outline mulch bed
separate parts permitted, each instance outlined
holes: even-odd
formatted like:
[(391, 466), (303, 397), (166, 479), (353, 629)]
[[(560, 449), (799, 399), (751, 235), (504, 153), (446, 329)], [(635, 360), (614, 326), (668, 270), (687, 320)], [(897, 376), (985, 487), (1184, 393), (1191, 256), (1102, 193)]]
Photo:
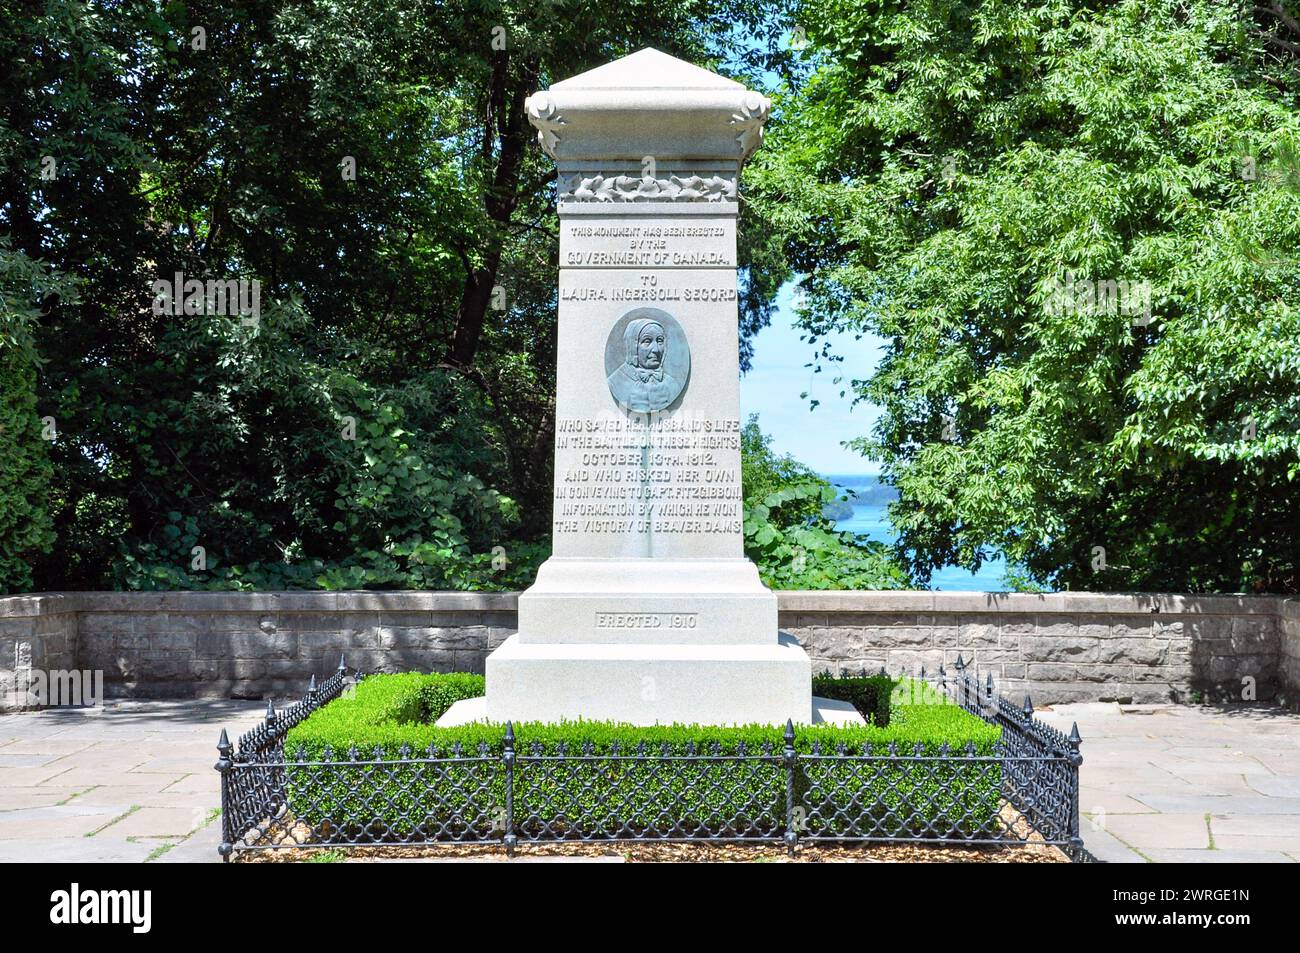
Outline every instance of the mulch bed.
[[(516, 857), (585, 857), (620, 856), (628, 863), (731, 863), (735, 862), (824, 863), (1070, 863), (1065, 854), (1042, 839), (1010, 804), (1004, 802), (1000, 813), (1004, 828), (1026, 842), (1019, 846), (951, 846), (919, 843), (862, 845), (856, 844), (804, 843), (791, 858), (782, 845), (771, 843), (732, 843), (699, 841), (683, 843), (593, 843), (575, 842), (521, 843), (516, 850)], [(302, 848), (296, 847), (246, 851), (232, 858), (245, 863), (291, 863), (323, 860), (329, 853), (348, 861), (480, 858), (506, 860), (505, 849), (499, 844), (445, 844)], [(315, 839), (320, 832), (286, 814), (268, 826), (266, 842), (299, 845)]]
[[(800, 846), (792, 859), (779, 844), (728, 844), (697, 842), (693, 843), (653, 844), (630, 843), (614, 844), (557, 843), (519, 845), (516, 857), (558, 856), (567, 857), (620, 856), (629, 863), (731, 863), (736, 862), (819, 863), (1068, 863), (1068, 859), (1054, 847), (1033, 844), (1020, 847), (963, 847), (916, 845), (835, 845), (809, 844)], [(467, 845), (450, 844), (430, 846), (346, 847), (328, 849), (350, 861), (438, 858), (480, 858), (505, 859), (504, 849), (498, 845)], [(322, 859), (323, 850), (286, 849), (250, 851), (238, 856), (239, 862), (290, 863)]]

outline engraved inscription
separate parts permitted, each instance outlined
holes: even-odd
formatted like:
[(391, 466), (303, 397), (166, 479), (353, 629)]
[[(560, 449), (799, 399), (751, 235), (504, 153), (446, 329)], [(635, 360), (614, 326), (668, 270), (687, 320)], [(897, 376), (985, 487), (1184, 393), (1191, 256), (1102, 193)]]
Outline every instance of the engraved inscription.
[(677, 629), (690, 630), (698, 627), (698, 613), (645, 613), (595, 612), (595, 629)]
[(588, 534), (738, 534), (742, 527), (742, 496), (737, 462), (740, 443), (740, 419), (639, 414), (626, 417), (561, 418), (557, 420), (557, 463), (554, 503), (554, 531)]
[(684, 287), (661, 283), (661, 275), (654, 273), (634, 273), (627, 276), (627, 284), (622, 286), (586, 286), (564, 283), (559, 290), (560, 301), (599, 302), (629, 302), (634, 301), (657, 302), (725, 302), (737, 300), (737, 291), (734, 279), (722, 285), (709, 286), (700, 284), (692, 284)]
[(733, 234), (727, 225), (716, 224), (637, 224), (595, 225), (583, 222), (563, 222), (562, 264), (567, 267), (735, 267), (734, 242), (729, 240)]

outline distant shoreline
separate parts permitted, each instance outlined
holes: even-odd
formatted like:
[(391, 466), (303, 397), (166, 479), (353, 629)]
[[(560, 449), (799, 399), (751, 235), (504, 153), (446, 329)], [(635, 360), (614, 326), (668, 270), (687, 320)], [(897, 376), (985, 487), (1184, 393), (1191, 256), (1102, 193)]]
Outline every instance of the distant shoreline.
[(852, 497), (854, 503), (865, 504), (883, 505), (898, 499), (898, 493), (894, 487), (881, 483), (878, 474), (818, 474), (822, 478), (840, 490), (851, 491), (856, 495)]

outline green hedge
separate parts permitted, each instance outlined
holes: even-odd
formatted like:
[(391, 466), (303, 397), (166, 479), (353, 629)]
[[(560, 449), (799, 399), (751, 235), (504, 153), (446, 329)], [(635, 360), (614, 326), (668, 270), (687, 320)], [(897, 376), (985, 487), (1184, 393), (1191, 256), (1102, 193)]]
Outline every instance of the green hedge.
[[(352, 695), (332, 701), (289, 732), (285, 744), (290, 805), (298, 821), (384, 837), (446, 822), (484, 836), (504, 816), (503, 725), (478, 723), (442, 729), (431, 724), (453, 701), (483, 693), (480, 676), (404, 674), (366, 678)], [(715, 829), (732, 816), (768, 832), (784, 828), (785, 770), (779, 761), (676, 763), (590, 761), (564, 764), (526, 761), (516, 766), (514, 791), (516, 820), (533, 813), (557, 830), (595, 834), (625, 820), (662, 829), (676, 821)], [(1000, 772), (996, 764), (870, 763), (813, 758), (798, 761), (795, 796), (808, 812), (803, 835), (839, 833), (846, 823), (834, 812), (863, 810), (888, 821), (882, 833), (895, 836), (924, 834), (927, 825), (966, 836), (991, 827), (999, 805)], [(778, 757), (784, 745), (782, 728), (763, 725), (720, 727), (692, 725), (651, 726), (579, 721), (515, 725), (517, 753), (630, 753), (643, 741), (651, 752), (756, 753), (768, 742)], [(953, 705), (899, 705), (888, 727), (803, 726), (796, 729), (795, 747), (802, 755), (840, 750), (885, 755), (894, 743), (899, 753), (937, 755), (945, 742), (956, 752), (970, 743), (979, 754), (992, 754), (1001, 730)], [(338, 760), (354, 745), (362, 758), (400, 759), (404, 745), (412, 758), (453, 755), (458, 746), (465, 756), (482, 755), (485, 760), (452, 766), (394, 766), (392, 778), (366, 768), (295, 766), (293, 760), (322, 761), (327, 747)]]
[(813, 695), (825, 698), (850, 702), (869, 723), (882, 727), (890, 724), (891, 696), (901, 681), (886, 675), (856, 677), (840, 677), (824, 674), (813, 677), (812, 690)]

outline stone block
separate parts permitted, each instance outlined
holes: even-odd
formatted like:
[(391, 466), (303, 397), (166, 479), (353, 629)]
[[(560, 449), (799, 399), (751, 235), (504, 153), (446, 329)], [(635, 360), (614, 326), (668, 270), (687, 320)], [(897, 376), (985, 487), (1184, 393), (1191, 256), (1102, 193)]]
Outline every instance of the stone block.
[(1098, 660), (1101, 640), (1080, 638), (1076, 635), (1065, 635), (1057, 637), (1043, 637), (1035, 635), (1021, 638), (1020, 653), (1024, 660), (1031, 662), (1092, 662)]
[(1163, 665), (1169, 661), (1169, 643), (1149, 638), (1112, 638), (1100, 644), (1097, 656), (1098, 661), (1106, 663), (1131, 663), (1139, 665)]
[(1231, 639), (1232, 628), (1231, 619), (1217, 616), (1206, 616), (1200, 617), (1190, 616), (1183, 618), (1184, 630), (1194, 642), (1225, 640)]
[[(921, 646), (930, 644), (931, 631), (928, 627), (892, 625), (881, 626), (874, 622), (862, 631), (861, 642), (874, 647), (890, 648), (898, 647)], [(859, 641), (850, 635), (844, 640), (848, 642)]]
[(1278, 632), (1275, 621), (1266, 617), (1256, 617), (1247, 616), (1233, 618), (1232, 623), (1230, 641), (1234, 652), (1244, 655), (1276, 652), (1279, 644)]
[(900, 674), (917, 675), (923, 666), (928, 675), (937, 673), (939, 666), (945, 662), (943, 649), (922, 650), (894, 649), (886, 653), (885, 668), (891, 674)]
[(378, 623), (381, 628), (409, 628), (432, 627), (434, 623), (434, 613), (430, 610), (405, 610), (401, 611), (380, 611)]
[(454, 653), (453, 671), (484, 675), (485, 671), (485, 663), (487, 652), (483, 650), (457, 649)]
[(1077, 636), (1083, 638), (1106, 639), (1110, 637), (1110, 624), (1104, 617), (1086, 616), (1078, 624)]
[(1151, 637), (1153, 630), (1153, 620), (1151, 615), (1119, 615), (1110, 620), (1111, 637), (1126, 639), (1145, 639)]
[(931, 644), (937, 647), (949, 647), (958, 646), (960, 629), (956, 624), (942, 624), (931, 627)]
[(238, 658), (251, 659), (288, 658), (296, 655), (298, 642), (296, 634), (273, 631), (264, 631), (260, 630), (231, 634), (202, 633), (196, 637), (196, 654), (202, 658)]
[(1070, 617), (1048, 616), (1040, 616), (1033, 635), (1034, 639), (1075, 640), (1079, 638), (1078, 624)]
[(1007, 613), (999, 616), (998, 620), (1000, 636), (1004, 638), (1011, 637), (1021, 638), (1034, 635), (1038, 628), (1038, 619), (1036, 615), (1016, 613)]
[(120, 612), (82, 612), (78, 619), (78, 631), (81, 638), (100, 639), (114, 639), (118, 636), (131, 634), (134, 630), (135, 614)]
[(1027, 665), (1026, 677), (1030, 682), (1049, 681), (1076, 681), (1075, 671), (1076, 666), (1072, 664), (1047, 662), (1049, 663), (1032, 663)]

